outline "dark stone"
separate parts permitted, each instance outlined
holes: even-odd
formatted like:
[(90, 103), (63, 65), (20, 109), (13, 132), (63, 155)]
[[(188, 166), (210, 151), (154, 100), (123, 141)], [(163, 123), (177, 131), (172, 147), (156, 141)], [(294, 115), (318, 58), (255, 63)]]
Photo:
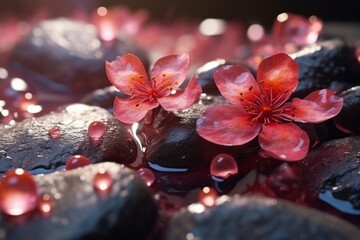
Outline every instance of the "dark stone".
[[(151, 232), (156, 222), (157, 214), (157, 207), (147, 187), (139, 177), (132, 171), (122, 165), (114, 163), (99, 163), (69, 171), (60, 172), (44, 175), (34, 176), (39, 188), (39, 192), (49, 194), (53, 201), (52, 210), (48, 216), (43, 216), (40, 212), (35, 211), (25, 216), (18, 217), (0, 216), (0, 230), (1, 234), (0, 239), (56, 240), (73, 239), (145, 239)], [(110, 173), (113, 179), (113, 184), (111, 189), (107, 195), (98, 194), (93, 187), (93, 177), (100, 169), (104, 169)]]
[(40, 83), (45, 85), (50, 89), (61, 91), (68, 93), (72, 90), (76, 92), (85, 92), (111, 85), (105, 74), (105, 60), (112, 61), (118, 56), (129, 52), (139, 56), (147, 67), (148, 61), (144, 52), (131, 43), (121, 39), (116, 39), (111, 42), (102, 41), (98, 36), (97, 30), (93, 25), (86, 23), (65, 18), (58, 18), (43, 21), (18, 43), (15, 47), (11, 57), (15, 67), (19, 72), (23, 72), (34, 77)]
[(308, 201), (313, 207), (329, 211), (351, 220), (355, 224), (360, 225), (360, 162), (360, 136), (353, 136), (340, 139), (332, 140), (324, 143), (320, 146), (310, 151), (304, 160), (299, 161), (299, 171), (304, 183)]
[[(223, 146), (212, 143), (200, 137), (196, 131), (196, 121), (207, 107), (220, 104), (226, 104), (224, 99), (220, 96), (208, 96), (204, 95), (191, 108), (178, 112), (172, 113), (161, 111), (154, 119), (152, 124), (144, 125), (142, 129), (146, 144), (145, 158), (148, 162), (149, 166), (155, 170), (158, 177), (157, 180), (160, 185), (165, 186), (167, 190), (174, 191), (186, 191), (203, 185), (210, 181), (209, 172), (209, 168), (212, 158), (221, 153), (227, 153), (232, 155), (238, 160), (242, 158), (246, 153), (259, 149), (256, 140), (241, 146)], [(250, 170), (241, 168), (244, 172)]]
[(311, 45), (304, 48), (298, 52), (291, 55), (299, 65), (299, 85), (295, 91), (294, 96), (304, 97), (315, 90), (326, 88), (334, 89), (339, 92), (359, 84), (360, 80), (360, 65), (355, 56), (355, 52), (354, 48), (349, 47), (342, 41), (338, 39), (332, 39)]
[[(32, 171), (33, 173), (50, 172), (54, 171), (62, 167), (66, 164), (66, 160), (72, 155), (80, 154), (89, 158), (91, 162), (111, 161), (122, 163), (130, 163), (136, 159), (137, 153), (137, 147), (126, 127), (122, 124), (104, 109), (97, 107), (92, 107), (81, 104), (73, 104), (58, 112), (54, 112), (38, 118), (30, 119), (25, 120), (12, 126), (0, 125), (0, 172), (3, 173), (10, 169), (20, 167)], [(95, 120), (101, 121), (107, 126), (107, 130), (103, 138), (102, 143), (98, 145), (94, 145), (90, 139), (87, 132), (88, 125)], [(58, 126), (61, 130), (61, 137), (58, 139), (52, 139), (48, 133), (49, 129)]]
[(360, 134), (360, 126), (359, 122), (360, 116), (360, 86), (357, 86), (340, 93), (339, 96), (341, 96), (344, 100), (343, 107), (340, 113), (334, 119), (336, 127), (345, 133), (350, 134)]
[(239, 239), (257, 240), (264, 239), (268, 240), (291, 239), (322, 239), (326, 240), (335, 239), (358, 239), (360, 230), (346, 221), (328, 214), (312, 209), (299, 206), (286, 201), (272, 199), (261, 197), (243, 197), (235, 196), (231, 198), (227, 197), (219, 198), (215, 206), (206, 209), (202, 212), (202, 205), (191, 205), (181, 211), (170, 223), (165, 234), (165, 238), (170, 240), (197, 239), (215, 240), (220, 239), (234, 240)]

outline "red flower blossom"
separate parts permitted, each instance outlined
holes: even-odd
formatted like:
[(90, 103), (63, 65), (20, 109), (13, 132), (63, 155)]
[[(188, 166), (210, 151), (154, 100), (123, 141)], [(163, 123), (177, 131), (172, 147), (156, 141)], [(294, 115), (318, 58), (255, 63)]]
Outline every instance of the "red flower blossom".
[(214, 75), (215, 82), (221, 93), (228, 101), (237, 106), (216, 106), (208, 108), (197, 122), (197, 132), (204, 138), (214, 143), (222, 145), (240, 145), (250, 141), (259, 135), (258, 141), (261, 147), (269, 156), (279, 159), (290, 161), (296, 161), (305, 157), (309, 147), (309, 139), (308, 134), (291, 121), (316, 123), (324, 121), (338, 114), (343, 106), (343, 99), (335, 95), (335, 91), (328, 89), (324, 89), (313, 92), (303, 99), (295, 98), (288, 102), (291, 95), (298, 83), (298, 64), (286, 54), (280, 53), (263, 60), (258, 67), (257, 82), (248, 69), (242, 66), (225, 66), (216, 71)]
[(124, 93), (130, 96), (129, 98), (120, 98), (116, 97), (114, 103), (114, 114), (117, 119), (125, 123), (132, 123), (137, 122), (144, 118), (147, 112), (161, 105), (166, 111), (178, 111), (190, 107), (199, 96), (202, 90), (195, 77), (192, 77), (185, 90), (178, 89), (185, 79), (190, 66), (190, 60), (189, 55), (185, 54), (181, 55), (171, 55), (163, 57), (156, 61), (151, 71), (151, 76), (148, 80), (144, 66), (139, 58), (131, 54), (126, 54), (111, 62), (106, 62), (106, 72), (109, 79), (114, 86)]

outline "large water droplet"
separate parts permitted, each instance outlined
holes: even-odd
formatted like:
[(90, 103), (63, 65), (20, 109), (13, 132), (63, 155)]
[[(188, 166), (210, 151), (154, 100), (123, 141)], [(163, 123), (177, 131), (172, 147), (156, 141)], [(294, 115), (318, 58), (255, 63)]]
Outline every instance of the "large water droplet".
[(198, 195), (199, 202), (203, 204), (205, 206), (210, 207), (214, 205), (216, 200), (218, 196), (217, 192), (214, 188), (208, 187), (203, 187), (205, 188), (201, 189)]
[(98, 144), (101, 142), (101, 138), (102, 138), (106, 131), (106, 126), (103, 122), (99, 121), (93, 121), (88, 127), (88, 134), (91, 140), (94, 144)]
[(43, 194), (40, 199), (38, 204), (38, 208), (41, 213), (45, 216), (48, 216), (50, 213), (52, 209), (53, 201), (50, 196), (49, 194)]
[(48, 132), (48, 133), (52, 139), (59, 139), (61, 136), (61, 129), (58, 127), (53, 127), (49, 129)]
[(149, 169), (147, 168), (141, 168), (137, 170), (137, 174), (141, 177), (147, 186), (151, 186), (155, 181), (155, 177), (154, 173)]
[(108, 194), (112, 186), (113, 182), (112, 175), (111, 177), (110, 173), (103, 169), (100, 169), (94, 176), (93, 181), (93, 185), (95, 190), (100, 194)]
[(92, 164), (91, 163), (91, 161), (86, 157), (82, 155), (74, 155), (69, 158), (66, 163), (65, 169), (68, 170), (74, 169), (88, 165)]
[(227, 154), (219, 154), (213, 158), (210, 167), (210, 173), (213, 178), (216, 178), (213, 180), (220, 181), (229, 178), (229, 177), (238, 173), (238, 168), (235, 160), (231, 155)]
[(22, 169), (18, 168), (18, 169), (9, 170), (0, 181), (0, 207), (3, 212), (9, 215), (16, 216), (29, 212), (33, 210), (37, 207), (39, 198), (38, 197), (38, 191), (37, 186), (32, 176), (27, 172)]

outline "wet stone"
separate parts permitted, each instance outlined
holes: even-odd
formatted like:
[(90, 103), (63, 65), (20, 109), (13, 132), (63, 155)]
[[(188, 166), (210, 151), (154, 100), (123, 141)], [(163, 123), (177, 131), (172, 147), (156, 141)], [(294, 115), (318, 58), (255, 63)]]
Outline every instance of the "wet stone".
[(349, 134), (359, 134), (360, 132), (360, 126), (359, 122), (360, 116), (360, 86), (356, 86), (356, 87), (351, 88), (340, 93), (339, 96), (341, 96), (344, 100), (343, 107), (340, 113), (334, 119), (336, 127), (342, 131), (343, 132)]
[(145, 53), (132, 43), (119, 39), (109, 42), (105, 42), (100, 39), (97, 32), (96, 27), (90, 24), (66, 18), (56, 18), (42, 21), (26, 36), (16, 45), (11, 57), (14, 66), (18, 71), (31, 75), (41, 83), (50, 89), (54, 89), (68, 93), (71, 90), (85, 92), (111, 85), (106, 76), (104, 64), (105, 60), (112, 61), (118, 56), (129, 52), (138, 55), (146, 65), (148, 61)]
[(324, 88), (328, 88), (336, 90), (338, 92), (342, 91), (359, 84), (360, 80), (360, 65), (355, 56), (355, 52), (354, 48), (347, 46), (344, 41), (337, 39), (331, 39), (329, 40), (323, 41), (310, 45), (291, 55), (299, 65), (299, 84), (296, 89), (294, 94), (295, 96), (304, 97), (313, 91)]
[(320, 146), (310, 151), (305, 159), (299, 162), (299, 170), (300, 176), (304, 183), (308, 203), (314, 207), (328, 211), (346, 219), (360, 226), (360, 140), (360, 136), (352, 136), (344, 138), (333, 140), (324, 143)]
[[(12, 168), (23, 168), (32, 172), (32, 174), (53, 172), (64, 167), (68, 158), (73, 155), (83, 155), (89, 159), (93, 163), (97, 162), (108, 161), (123, 163), (130, 163), (136, 159), (137, 153), (137, 148), (135, 143), (131, 136), (123, 125), (109, 113), (104, 109), (97, 107), (93, 107), (81, 104), (72, 104), (60, 111), (51, 113), (41, 117), (25, 120), (14, 125), (0, 125), (0, 173), (3, 173)], [(103, 137), (101, 144), (94, 146), (87, 132), (89, 124), (94, 121), (101, 121), (107, 126), (107, 130)], [(48, 129), (55, 126), (61, 128), (61, 138), (53, 139), (48, 133)]]
[(227, 197), (223, 196), (217, 200), (214, 206), (210, 208), (205, 208), (200, 204), (193, 204), (182, 210), (178, 214), (170, 223), (166, 231), (165, 238), (170, 240), (195, 239), (204, 239), (208, 240), (223, 239), (231, 240), (240, 239), (258, 240), (287, 239), (322, 239), (326, 240), (335, 239), (357, 239), (360, 233), (359, 229), (347, 222), (341, 219), (314, 209), (307, 208), (296, 205), (287, 201), (277, 200), (269, 198), (259, 197), (239, 197), (241, 196)]
[(259, 150), (256, 140), (241, 146), (223, 146), (212, 143), (200, 137), (196, 131), (196, 121), (207, 107), (218, 104), (225, 104), (224, 99), (219, 96), (211, 96), (203, 94), (197, 102), (191, 108), (175, 113), (170, 113), (163, 111), (156, 115), (152, 124), (144, 125), (142, 130), (146, 145), (146, 149), (144, 156), (149, 166), (154, 172), (157, 177), (157, 182), (162, 186), (166, 186), (167, 191), (187, 191), (202, 186), (211, 180), (209, 169), (211, 161), (215, 156), (221, 153), (226, 153), (232, 155), (237, 161), (244, 155), (255, 150)]
[[(157, 214), (157, 208), (152, 196), (146, 186), (136, 173), (120, 164), (112, 163), (99, 163), (69, 171), (62, 171), (51, 174), (35, 176), (35, 180), (39, 188), (39, 192), (43, 194), (48, 194), (51, 201), (51, 210), (46, 216), (39, 210), (27, 215), (15, 217), (9, 217), (4, 215), (0, 215), (0, 230), (1, 234), (0, 239), (36, 239), (40, 240), (45, 239), (59, 240), (68, 239), (147, 239), (153, 228), (156, 222)], [(112, 185), (110, 190), (106, 196), (99, 195), (93, 185), (93, 179), (100, 170), (104, 170), (110, 174), (112, 178)]]

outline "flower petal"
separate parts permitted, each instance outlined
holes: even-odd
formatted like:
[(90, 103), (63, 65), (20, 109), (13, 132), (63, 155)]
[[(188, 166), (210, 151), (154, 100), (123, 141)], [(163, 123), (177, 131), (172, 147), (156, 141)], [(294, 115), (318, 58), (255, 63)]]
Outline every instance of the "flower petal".
[(274, 158), (282, 160), (291, 161), (297, 161), (303, 159), (306, 155), (308, 151), (309, 147), (309, 138), (306, 132), (296, 125), (292, 123), (286, 123), (282, 124), (272, 123), (273, 124), (263, 125), (261, 133), (259, 135), (259, 143), (262, 149), (269, 155)]
[[(259, 65), (257, 75), (257, 81), (262, 85), (264, 90), (265, 90), (264, 94), (271, 94), (273, 98), (278, 97), (281, 95), (285, 94), (287, 95), (286, 99), (288, 99), (293, 91), (294, 91), (298, 84), (298, 74), (299, 70), (298, 65), (291, 57), (283, 53), (279, 53), (264, 59)], [(267, 92), (268, 89), (271, 89), (271, 93)]]
[(193, 76), (190, 80), (185, 90), (177, 90), (177, 92), (176, 93), (166, 97), (160, 98), (157, 99), (161, 106), (167, 111), (177, 111), (190, 107), (199, 97), (202, 90), (195, 77)]
[(322, 122), (331, 118), (337, 115), (341, 111), (343, 104), (343, 99), (335, 95), (336, 92), (334, 90), (326, 89), (322, 89), (313, 92), (303, 99), (293, 98), (291, 104), (294, 109), (290, 113), (290, 118), (296, 121), (303, 122), (317, 123)]
[(114, 102), (113, 109), (115, 117), (120, 121), (124, 123), (131, 124), (139, 121), (144, 118), (147, 112), (152, 109), (156, 108), (159, 104), (160, 103), (154, 101), (150, 102), (144, 102), (138, 103), (142, 100), (131, 98), (133, 99), (125, 99), (116, 97)]
[(147, 84), (148, 79), (147, 78), (146, 71), (143, 64), (140, 59), (136, 56), (131, 54), (126, 54), (119, 57), (117, 57), (114, 61), (110, 62), (106, 61), (106, 73), (111, 83), (117, 88), (121, 91), (128, 95), (132, 95), (132, 89), (139, 85), (139, 84), (143, 85)]
[(232, 106), (215, 106), (207, 109), (201, 117), (197, 121), (197, 131), (200, 136), (209, 141), (217, 144), (231, 146), (244, 144), (250, 141), (256, 137), (261, 129), (261, 125), (257, 124), (251, 125), (247, 114), (244, 113), (240, 108)]
[(260, 96), (260, 90), (258, 84), (249, 70), (245, 67), (238, 65), (230, 65), (219, 68), (214, 74), (214, 80), (219, 90), (224, 97), (231, 103), (237, 105), (242, 106), (242, 99), (252, 102), (256, 101), (256, 96)]
[(151, 71), (151, 80), (154, 81), (155, 79), (155, 87), (159, 97), (170, 95), (171, 90), (176, 90), (183, 82), (186, 78), (190, 65), (190, 58), (188, 54), (181, 55), (169, 55), (161, 58), (156, 61)]

